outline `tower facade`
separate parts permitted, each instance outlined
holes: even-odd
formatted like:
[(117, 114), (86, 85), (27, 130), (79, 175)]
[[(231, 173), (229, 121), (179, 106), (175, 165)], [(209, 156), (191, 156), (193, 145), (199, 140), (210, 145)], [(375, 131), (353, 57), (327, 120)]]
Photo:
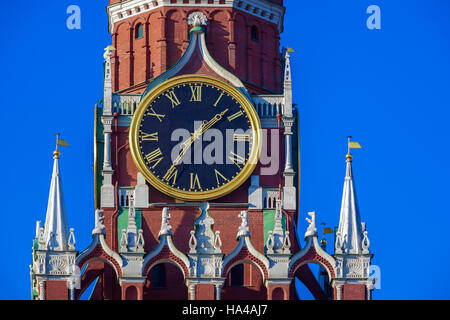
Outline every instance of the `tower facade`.
[(237, 76), (245, 83), (251, 93), (255, 94), (282, 93), (281, 63), (279, 49), (280, 34), (283, 29), (284, 8), (282, 0), (266, 1), (203, 0), (199, 1), (192, 0), (130, 1), (111, 1), (108, 7), (109, 29), (112, 36), (112, 45), (117, 49), (111, 58), (113, 91), (125, 93), (142, 93), (151, 81), (177, 63), (184, 53), (189, 44), (189, 28), (187, 21), (189, 14), (196, 11), (204, 13), (209, 22), (205, 28), (206, 42), (212, 57), (223, 67)]
[[(167, 0), (157, 1), (139, 0), (117, 1), (111, 0), (107, 8), (112, 44), (105, 49), (103, 104), (95, 107), (95, 211), (91, 245), (82, 252), (76, 252), (73, 232), (68, 236), (65, 214), (47, 213), (46, 226), (37, 230), (31, 270), (34, 297), (38, 299), (82, 299), (87, 293), (90, 299), (187, 299), (195, 300), (234, 299), (296, 299), (295, 279), (302, 281), (317, 299), (370, 297), (348, 289), (357, 280), (359, 285), (368, 285), (368, 273), (355, 276), (341, 271), (353, 255), (364, 255), (359, 261), (366, 268), (370, 263), (367, 234), (359, 227), (352, 233), (358, 235), (364, 251), (350, 252), (340, 245), (334, 258), (318, 246), (315, 213), (310, 213), (309, 226), (305, 236), (308, 244), (302, 249), (297, 238), (299, 195), (299, 115), (292, 102), (291, 48), (280, 50), (279, 43), (285, 9), (282, 1), (254, 0)], [(61, 276), (53, 278), (55, 269), (43, 267), (56, 255), (70, 257)], [(319, 263), (332, 289), (327, 291), (308, 267), (307, 263)], [(56, 214), (65, 228), (53, 230), (49, 223)], [(53, 231), (54, 237), (65, 247), (54, 247), (49, 237)], [(347, 211), (341, 210), (341, 218)]]

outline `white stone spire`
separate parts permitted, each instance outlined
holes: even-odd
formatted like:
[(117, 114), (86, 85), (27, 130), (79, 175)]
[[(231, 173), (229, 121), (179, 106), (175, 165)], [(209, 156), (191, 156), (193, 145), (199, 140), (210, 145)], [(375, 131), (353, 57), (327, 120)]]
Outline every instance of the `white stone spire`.
[(355, 188), (352, 169), (352, 156), (349, 151), (346, 157), (347, 159), (347, 166), (340, 214), (340, 219), (336, 242), (336, 253), (353, 254), (362, 254), (362, 242), (364, 238)]
[(60, 153), (57, 149), (54, 153), (54, 163), (51, 183), (44, 231), (44, 239), (48, 250), (55, 251), (67, 251), (68, 249), (69, 233), (67, 221), (66, 211), (63, 193), (61, 181), (61, 177), (59, 167), (59, 159)]

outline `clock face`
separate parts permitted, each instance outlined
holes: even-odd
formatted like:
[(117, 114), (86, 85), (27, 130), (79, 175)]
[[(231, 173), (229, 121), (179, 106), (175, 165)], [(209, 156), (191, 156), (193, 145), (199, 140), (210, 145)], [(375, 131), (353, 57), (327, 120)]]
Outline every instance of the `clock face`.
[(201, 201), (213, 199), (223, 196), (239, 187), (250, 175), (254, 169), (258, 160), (260, 141), (260, 124), (257, 114), (248, 99), (237, 90), (224, 82), (204, 76), (191, 75), (177, 77), (167, 81), (150, 91), (142, 100), (132, 122), (130, 132), (130, 144), (134, 160), (140, 171), (152, 185), (164, 193), (175, 198), (188, 201)]

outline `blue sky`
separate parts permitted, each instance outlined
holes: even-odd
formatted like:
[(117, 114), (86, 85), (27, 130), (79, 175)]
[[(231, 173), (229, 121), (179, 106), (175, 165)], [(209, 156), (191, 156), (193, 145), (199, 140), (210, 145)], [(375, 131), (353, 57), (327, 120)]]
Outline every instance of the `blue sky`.
[[(301, 114), (301, 148), (302, 182), (300, 212), (302, 223), (308, 211), (316, 210), (320, 222), (337, 226), (345, 171), (346, 137), (351, 134), (364, 148), (354, 151), (354, 171), (362, 220), (366, 222), (374, 258), (372, 262), (381, 268), (381, 289), (374, 293), (374, 299), (449, 299), (449, 278), (442, 272), (450, 261), (450, 252), (447, 246), (450, 215), (449, 203), (450, 157), (448, 124), (450, 115), (450, 2), (442, 0), (350, 1), (324, 0), (320, 1), (286, 0), (285, 30), (281, 43), (297, 50), (292, 56), (294, 97)], [(1, 190), (3, 194), (0, 271), (4, 276), (1, 286), (0, 299), (30, 299), (29, 267), (36, 220), (45, 220), (55, 140), (54, 133), (59, 131), (72, 147), (63, 149), (61, 165), (69, 225), (75, 228), (78, 251), (89, 245), (93, 221), (93, 184), (92, 165), (94, 104), (102, 98), (102, 49), (111, 43), (107, 28), (106, 0), (46, 1), (9, 2), (1, 21), (0, 36), (3, 45), (0, 54), (1, 71), (3, 142), (1, 164), (3, 175)], [(82, 15), (81, 30), (67, 30), (66, 25), (66, 8), (72, 4), (80, 5)], [(381, 30), (368, 30), (366, 8), (374, 3), (381, 8)], [(307, 224), (301, 223), (299, 232), (304, 233)]]

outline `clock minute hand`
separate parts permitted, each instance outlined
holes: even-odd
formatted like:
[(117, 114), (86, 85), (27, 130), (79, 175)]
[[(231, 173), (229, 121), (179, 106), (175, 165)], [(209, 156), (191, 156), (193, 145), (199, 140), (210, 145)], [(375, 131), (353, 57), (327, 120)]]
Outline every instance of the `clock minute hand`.
[(221, 113), (216, 114), (209, 122), (204, 121), (200, 127), (192, 134), (188, 142), (187, 142), (183, 144), (182, 143), (183, 149), (173, 163), (175, 165), (177, 165), (186, 152), (194, 142), (200, 138), (203, 134), (223, 118), (223, 117), (229, 110), (228, 108)]
[(230, 110), (228, 109), (227, 109), (223, 111), (223, 112), (216, 115), (208, 122), (201, 127), (202, 129), (200, 136), (201, 135), (204, 133), (218, 122), (222, 119), (225, 114)]

